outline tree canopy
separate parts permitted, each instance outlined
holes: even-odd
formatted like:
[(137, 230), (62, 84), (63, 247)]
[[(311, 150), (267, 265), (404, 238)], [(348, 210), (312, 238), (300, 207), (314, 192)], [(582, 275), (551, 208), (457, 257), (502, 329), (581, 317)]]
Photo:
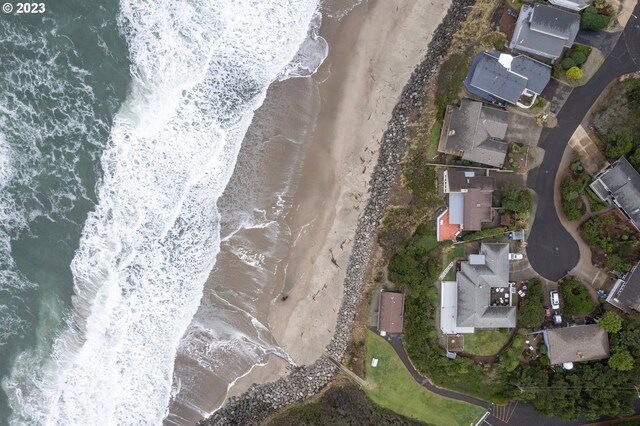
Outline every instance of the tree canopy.
[(566, 71), (566, 74), (569, 79), (578, 80), (582, 78), (583, 74), (582, 70), (578, 67), (577, 66), (573, 66)]
[(507, 210), (513, 211), (519, 213), (526, 213), (530, 211), (533, 203), (531, 194), (527, 188), (512, 185), (507, 187), (503, 198), (502, 207)]
[(580, 24), (582, 28), (589, 30), (596, 31), (602, 30), (608, 27), (611, 20), (610, 16), (599, 14), (598, 10), (595, 6), (591, 5), (585, 9), (582, 15)]
[(615, 131), (610, 133), (605, 136), (606, 146), (605, 153), (609, 158), (616, 159), (619, 157), (627, 155), (633, 149), (634, 145), (633, 141), (633, 137), (630, 133), (624, 132)]
[(629, 351), (625, 350), (613, 354), (609, 359), (608, 362), (609, 367), (618, 371), (629, 371), (633, 370), (634, 360), (632, 356)]
[(617, 333), (621, 330), (622, 326), (622, 318), (616, 313), (611, 311), (607, 311), (599, 322), (598, 324), (606, 331), (609, 333)]

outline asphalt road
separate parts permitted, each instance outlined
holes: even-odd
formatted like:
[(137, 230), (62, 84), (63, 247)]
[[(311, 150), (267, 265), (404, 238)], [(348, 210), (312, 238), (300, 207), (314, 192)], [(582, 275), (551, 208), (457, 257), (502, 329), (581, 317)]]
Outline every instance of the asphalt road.
[[(549, 280), (556, 281), (561, 278), (579, 262), (579, 249), (577, 243), (561, 223), (554, 205), (554, 182), (563, 153), (569, 140), (588, 111), (603, 90), (611, 81), (624, 74), (640, 71), (640, 19), (632, 17), (603, 65), (592, 78), (587, 85), (574, 89), (558, 115), (558, 126), (552, 129), (543, 129), (539, 144), (546, 152), (542, 165), (528, 173), (527, 185), (538, 194), (538, 205), (527, 247), (527, 255), (531, 265), (538, 274)], [(640, 17), (640, 3), (634, 9), (634, 15)], [(606, 34), (607, 42), (610, 42), (610, 35)]]

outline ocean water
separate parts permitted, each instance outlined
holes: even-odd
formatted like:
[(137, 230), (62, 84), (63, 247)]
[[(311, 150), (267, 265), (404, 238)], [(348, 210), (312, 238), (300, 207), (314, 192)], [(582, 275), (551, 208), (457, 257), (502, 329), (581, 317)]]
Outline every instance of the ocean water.
[[(193, 363), (230, 383), (270, 353), (287, 358), (273, 341), (251, 299), (227, 297), (235, 291), (262, 297), (260, 274), (274, 274), (282, 248), (276, 243), (285, 232), (278, 219), (285, 213), (297, 166), (304, 155), (296, 149), (310, 124), (303, 125), (300, 137), (252, 131), (248, 150), (236, 169), (239, 151), (257, 108), (262, 104), (272, 81), (312, 75), (326, 55), (327, 44), (316, 32), (321, 20), (316, 0), (105, 1), (99, 5), (62, 0), (48, 4), (44, 15), (4, 15), (0, 23), (0, 314), (1, 423), (54, 425), (159, 424), (171, 413), (171, 404), (181, 404), (204, 416), (202, 395), (194, 391)], [(267, 164), (274, 151), (258, 149), (265, 140), (282, 151), (282, 168), (263, 182), (274, 182), (266, 199), (255, 157)], [(231, 286), (234, 258), (253, 268), (252, 278)], [(227, 283), (225, 291), (215, 292), (216, 284), (204, 288), (212, 273)], [(298, 105), (312, 114), (317, 105), (312, 95)]]

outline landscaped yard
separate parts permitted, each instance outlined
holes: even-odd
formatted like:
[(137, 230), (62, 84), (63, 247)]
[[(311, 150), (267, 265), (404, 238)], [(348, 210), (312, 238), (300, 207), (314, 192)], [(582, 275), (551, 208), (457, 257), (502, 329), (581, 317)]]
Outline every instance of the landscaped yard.
[(581, 233), (586, 242), (590, 245), (592, 253), (592, 263), (597, 266), (625, 273), (640, 255), (640, 234), (628, 222), (624, 216), (615, 209), (606, 213), (592, 216), (580, 226)]
[[(409, 417), (415, 418), (430, 424), (439, 425), (471, 425), (476, 423), (485, 412), (483, 408), (466, 403), (442, 397), (429, 391), (417, 383), (406, 369), (392, 347), (382, 338), (369, 330), (366, 341), (366, 380), (372, 384), (371, 388), (366, 390), (367, 395), (375, 402), (384, 407)], [(379, 360), (376, 368), (371, 367), (371, 361), (374, 357)]]
[(505, 330), (477, 330), (472, 334), (464, 334), (464, 352), (477, 355), (495, 355), (507, 342), (509, 338), (509, 332)]
[(600, 148), (611, 162), (624, 155), (636, 169), (640, 169), (640, 78), (629, 78), (614, 85), (604, 99), (599, 101), (600, 107), (593, 117), (593, 126), (599, 138), (597, 142)]
[(568, 278), (560, 283), (560, 289), (563, 297), (564, 305), (564, 312), (566, 315), (579, 316), (587, 316), (594, 312), (597, 305), (584, 284), (579, 280), (575, 278)]

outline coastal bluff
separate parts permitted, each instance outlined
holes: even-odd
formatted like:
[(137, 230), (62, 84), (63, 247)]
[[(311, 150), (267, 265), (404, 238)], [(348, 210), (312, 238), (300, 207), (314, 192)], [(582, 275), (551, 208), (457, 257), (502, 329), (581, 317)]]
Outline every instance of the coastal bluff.
[[(428, 90), (435, 78), (456, 30), (466, 17), (475, 0), (459, 0), (452, 3), (444, 19), (434, 32), (423, 60), (414, 70), (408, 82), (404, 87), (380, 144), (379, 156), (370, 183), (370, 198), (358, 221), (343, 287), (343, 298), (338, 314), (335, 334), (324, 352), (331, 358), (341, 360), (345, 352), (360, 298), (362, 285), (375, 240), (377, 228), (383, 217), (388, 204), (390, 191), (396, 177), (397, 169), (406, 149), (405, 138), (409, 132), (409, 120), (424, 104)], [(318, 393), (333, 379), (340, 369), (326, 356), (322, 356), (313, 364), (297, 367), (288, 375), (272, 382), (252, 386), (240, 396), (232, 397), (218, 410), (208, 418), (199, 422), (199, 426), (228, 425), (258, 425), (277, 410), (296, 402), (300, 402)]]

